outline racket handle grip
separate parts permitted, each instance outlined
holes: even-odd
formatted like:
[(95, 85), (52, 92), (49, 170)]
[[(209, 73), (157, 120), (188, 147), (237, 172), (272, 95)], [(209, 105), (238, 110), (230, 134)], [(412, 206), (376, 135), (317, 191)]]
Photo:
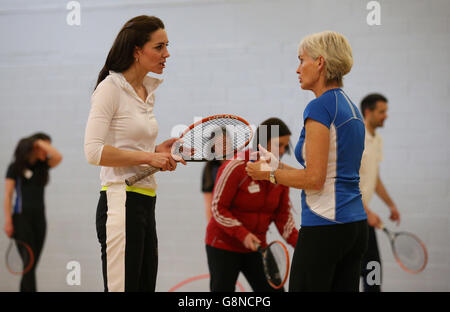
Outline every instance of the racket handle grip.
[(159, 169), (161, 168), (149, 167), (147, 168), (141, 172), (125, 180), (125, 182), (128, 186), (132, 186), (133, 185), (137, 182), (161, 170)]

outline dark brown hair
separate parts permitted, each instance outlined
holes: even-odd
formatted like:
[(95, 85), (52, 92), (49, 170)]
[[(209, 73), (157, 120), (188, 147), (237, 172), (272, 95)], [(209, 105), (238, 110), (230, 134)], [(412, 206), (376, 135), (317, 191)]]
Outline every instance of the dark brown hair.
[[(36, 140), (45, 140), (51, 142), (51, 137), (47, 134), (42, 132), (38, 132), (28, 137), (23, 138), (19, 141), (17, 145), (14, 153), (13, 168), (14, 174), (19, 177), (23, 177), (25, 169), (30, 165), (29, 160), (33, 150)], [(40, 176), (39, 183), (44, 186), (48, 183), (49, 176), (48, 170), (44, 170)]]
[[(287, 135), (291, 135), (291, 132), (287, 125), (280, 119), (275, 117), (272, 117), (262, 122), (258, 127), (254, 136), (255, 138), (253, 142), (253, 148), (256, 152), (259, 150), (258, 146), (260, 143), (262, 147), (267, 149), (267, 143), (273, 138), (275, 138), (275, 133), (272, 133), (272, 126), (278, 126), (278, 137), (286, 136)], [(290, 152), (290, 147), (288, 146), (285, 151), (289, 154)], [(262, 136), (262, 138), (259, 137)]]
[(109, 75), (109, 71), (122, 72), (128, 69), (134, 63), (134, 57), (133, 55), (136, 47), (142, 48), (151, 38), (151, 34), (159, 29), (165, 29), (163, 22), (158, 17), (142, 15), (133, 18), (127, 22), (124, 25), (118, 34), (109, 52), (104, 66), (98, 76), (96, 87)]
[(386, 97), (382, 95), (377, 93), (372, 93), (374, 94), (370, 94), (363, 98), (360, 105), (361, 109), (361, 112), (364, 118), (366, 109), (370, 109), (368, 110), (373, 111), (376, 109), (376, 103), (379, 101), (384, 102), (388, 102), (387, 98)]

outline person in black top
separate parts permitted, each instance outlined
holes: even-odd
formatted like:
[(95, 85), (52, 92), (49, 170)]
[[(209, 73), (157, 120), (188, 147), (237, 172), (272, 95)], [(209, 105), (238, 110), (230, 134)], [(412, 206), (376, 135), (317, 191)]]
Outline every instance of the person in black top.
[[(31, 248), (33, 252), (35, 261), (32, 269), (22, 276), (20, 287), (20, 291), (36, 291), (36, 287), (35, 270), (43, 247), (46, 231), (46, 225), (44, 195), (44, 189), (48, 182), (49, 178), (49, 169), (58, 165), (62, 159), (61, 153), (51, 145), (51, 139), (46, 133), (37, 133), (29, 137), (21, 139), (18, 143), (14, 153), (14, 160), (8, 167), (5, 184), (4, 210), (5, 214), (5, 221), (4, 230), (7, 236), (13, 238), (20, 240), (28, 244)], [(15, 202), (13, 207), (13, 196), (14, 192), (16, 193)]]
[(208, 223), (212, 215), (211, 213), (212, 201), (212, 195), (218, 170), (224, 161), (220, 160), (209, 160), (205, 165), (203, 169), (202, 176), (202, 185), (201, 189), (204, 196), (205, 208), (205, 212), (207, 221)]

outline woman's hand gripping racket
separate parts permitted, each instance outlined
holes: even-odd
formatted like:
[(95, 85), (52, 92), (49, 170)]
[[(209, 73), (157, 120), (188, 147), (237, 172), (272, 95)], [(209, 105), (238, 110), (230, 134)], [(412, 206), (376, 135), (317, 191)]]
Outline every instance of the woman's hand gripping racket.
[(403, 270), (409, 273), (416, 274), (423, 271), (427, 264), (428, 259), (428, 255), (427, 250), (424, 243), (415, 235), (411, 233), (407, 232), (390, 232), (381, 222), (380, 228), (386, 233), (389, 238), (394, 256), (397, 262)]
[(257, 248), (258, 252), (262, 255), (263, 266), (266, 279), (270, 286), (275, 289), (279, 289), (283, 287), (286, 282), (288, 277), (290, 264), (289, 259), (289, 255), (287, 247), (280, 241), (272, 241), (267, 247), (261, 248), (257, 243)]
[[(251, 140), (253, 135), (253, 131), (248, 122), (241, 118), (233, 115), (215, 115), (203, 119), (193, 124), (182, 133), (179, 140), (174, 145), (172, 156), (175, 160), (179, 161), (182, 159), (187, 162), (194, 161), (203, 161), (229, 159), (235, 156), (237, 152), (247, 146)], [(126, 184), (130, 186), (146, 177), (152, 175), (162, 169), (150, 166), (141, 172), (125, 180)]]

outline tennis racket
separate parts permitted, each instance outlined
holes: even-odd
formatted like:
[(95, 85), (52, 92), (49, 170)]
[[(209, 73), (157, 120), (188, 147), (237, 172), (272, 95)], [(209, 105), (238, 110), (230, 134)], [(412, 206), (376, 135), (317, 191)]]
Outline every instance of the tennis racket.
[(425, 268), (427, 264), (428, 259), (428, 255), (427, 250), (424, 243), (415, 235), (411, 233), (407, 232), (395, 232), (389, 231), (382, 223), (380, 228), (386, 233), (389, 238), (391, 245), (392, 251), (397, 262), (402, 269), (409, 273), (416, 274), (422, 272)]
[[(252, 138), (253, 134), (253, 130), (247, 121), (237, 116), (231, 115), (215, 115), (203, 119), (189, 126), (180, 136), (181, 141), (177, 142), (172, 154), (176, 160), (182, 158), (187, 162), (196, 161), (203, 161), (229, 159), (234, 156), (240, 150), (247, 146)], [(125, 180), (125, 183), (130, 186), (148, 176), (160, 171), (160, 168), (150, 166), (141, 172)]]
[(257, 244), (257, 250), (262, 256), (264, 271), (267, 281), (271, 287), (275, 289), (279, 289), (283, 287), (287, 280), (289, 272), (289, 268), (290, 264), (289, 259), (289, 254), (286, 246), (282, 242), (278, 241), (272, 241), (266, 248), (262, 248)]
[(25, 274), (30, 271), (34, 264), (34, 254), (30, 246), (26, 243), (17, 239), (11, 238), (11, 239), (6, 252), (6, 266), (8, 270), (11, 274), (17, 275), (21, 275)]

